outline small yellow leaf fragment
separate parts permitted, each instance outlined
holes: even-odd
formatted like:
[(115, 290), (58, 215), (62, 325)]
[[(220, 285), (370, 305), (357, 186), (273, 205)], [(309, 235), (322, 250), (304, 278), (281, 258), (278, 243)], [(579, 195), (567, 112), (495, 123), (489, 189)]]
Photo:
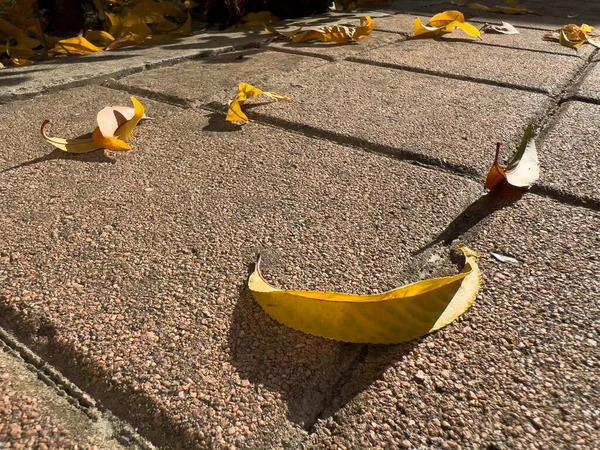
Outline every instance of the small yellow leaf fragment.
[(415, 37), (426, 38), (438, 37), (448, 33), (452, 33), (457, 28), (459, 28), (469, 35), (475, 37), (481, 37), (480, 31), (474, 26), (466, 22), (462, 12), (453, 10), (440, 13), (432, 17), (427, 25), (423, 25), (420, 19), (415, 18), (414, 25), (414, 33)]
[(290, 100), (291, 99), (273, 92), (265, 92), (249, 84), (242, 82), (239, 85), (237, 94), (230, 103), (226, 120), (231, 122), (243, 124), (247, 123), (248, 119), (245, 113), (242, 111), (241, 106), (243, 102), (250, 98), (255, 98), (263, 95), (267, 96), (276, 101)]
[(393, 344), (409, 341), (428, 334), (449, 324), (469, 309), (475, 300), (481, 284), (481, 274), (477, 262), (478, 255), (466, 246), (460, 246), (466, 261), (463, 270), (457, 275), (426, 280), (404, 286), (384, 293), (372, 295), (361, 295), (332, 292), (281, 290), (269, 285), (264, 279), (260, 271), (260, 257), (247, 283), (254, 298), (267, 314), (281, 324), (305, 333), (343, 342), (382, 344)]
[(134, 106), (134, 116), (117, 129), (115, 136), (123, 141), (128, 142), (132, 133), (134, 129), (142, 118), (143, 118), (145, 110), (143, 105), (132, 95), (131, 100)]

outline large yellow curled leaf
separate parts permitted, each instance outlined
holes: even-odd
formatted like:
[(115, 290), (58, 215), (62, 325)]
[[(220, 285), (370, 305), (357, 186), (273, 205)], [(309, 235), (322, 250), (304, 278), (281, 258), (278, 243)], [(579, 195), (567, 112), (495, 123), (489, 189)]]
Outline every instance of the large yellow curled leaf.
[(102, 48), (106, 47), (116, 39), (112, 35), (105, 31), (99, 30), (89, 30), (85, 32), (84, 37), (86, 39), (93, 44)]
[(481, 275), (477, 262), (477, 254), (466, 246), (460, 246), (467, 261), (463, 269), (458, 275), (421, 281), (379, 294), (371, 295), (360, 295), (331, 292), (281, 290), (267, 284), (260, 271), (260, 258), (248, 282), (249, 288), (258, 304), (274, 319), (284, 325), (305, 333), (343, 342), (382, 344), (393, 344), (409, 341), (437, 330), (451, 323), (471, 306), (475, 300), (481, 284)]
[(466, 22), (465, 23), (464, 15), (459, 11), (450, 10), (437, 14), (430, 19), (428, 25), (424, 25), (419, 18), (415, 18), (414, 23), (414, 33), (415, 37), (428, 38), (438, 37), (452, 32), (457, 28), (461, 29), (467, 34), (474, 37), (481, 37), (480, 31), (474, 26)]
[(292, 37), (292, 41), (296, 43), (312, 40), (319, 40), (324, 42), (347, 43), (363, 39), (372, 33), (374, 29), (374, 21), (370, 16), (365, 16), (360, 18), (360, 26), (356, 27), (338, 25), (323, 27), (317, 29), (300, 32)]
[(59, 41), (56, 45), (50, 52), (55, 55), (85, 55), (98, 52), (102, 52), (102, 50), (93, 44), (83, 37), (73, 37), (75, 38), (64, 39)]
[(4, 19), (0, 18), (0, 35), (1, 39), (5, 42), (10, 39), (15, 39), (17, 43), (14, 48), (31, 50), (41, 45), (40, 41), (34, 38), (28, 36), (27, 34)]
[(227, 121), (241, 123), (247, 123), (248, 119), (246, 115), (241, 109), (241, 105), (245, 100), (263, 95), (267, 96), (277, 101), (290, 100), (289, 98), (273, 92), (265, 92), (247, 83), (241, 82), (238, 88), (238, 93), (230, 103), (228, 113), (226, 119)]
[(68, 139), (53, 137), (48, 136), (45, 132), (45, 127), (49, 121), (44, 121), (41, 127), (41, 133), (44, 138), (55, 147), (65, 152), (78, 154), (87, 153), (103, 148), (114, 151), (124, 151), (132, 149), (127, 143), (129, 140), (133, 130), (140, 120), (144, 118), (144, 107), (133, 95), (131, 98), (134, 108), (116, 106), (105, 108), (98, 113), (97, 117), (98, 127), (95, 128), (90, 138)]
[(436, 28), (443, 27), (455, 21), (461, 22), (465, 22), (464, 16), (462, 12), (455, 10), (449, 10), (437, 14), (433, 16), (430, 20), (428, 25)]

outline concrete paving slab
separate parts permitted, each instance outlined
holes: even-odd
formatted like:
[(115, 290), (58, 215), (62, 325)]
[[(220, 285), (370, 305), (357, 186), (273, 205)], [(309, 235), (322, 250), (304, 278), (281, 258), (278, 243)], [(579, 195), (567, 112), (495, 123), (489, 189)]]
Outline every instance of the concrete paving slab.
[(599, 85), (600, 77), (600, 65), (596, 62), (591, 64), (587, 67), (583, 77), (579, 82), (574, 91), (575, 95), (589, 99), (596, 100), (600, 100), (600, 89)]
[[(203, 104), (214, 101), (226, 102), (235, 96), (239, 83), (243, 81), (265, 90), (270, 90), (269, 85), (271, 79), (277, 77), (289, 77), (292, 73), (300, 72), (329, 63), (326, 59), (272, 51), (263, 48), (229, 53), (213, 57), (181, 63), (176, 66), (148, 71), (128, 76), (118, 80), (118, 84), (128, 89), (140, 89), (152, 91), (154, 95), (165, 95), (176, 98), (187, 104)], [(170, 83), (164, 82), (171, 79)]]
[[(265, 120), (279, 121), (285, 120), (303, 127), (303, 132), (319, 134), (326, 133), (329, 139), (352, 141), (355, 145), (370, 149), (473, 172), (484, 176), (489, 169), (496, 141), (508, 143), (507, 152), (515, 147), (528, 123), (545, 113), (549, 99), (545, 95), (514, 90), (490, 85), (384, 68), (352, 62), (339, 62), (320, 67), (303, 74), (301, 79), (276, 79), (269, 85), (270, 89), (293, 98), (293, 102), (273, 104), (267, 109), (255, 110), (250, 113)], [(344, 99), (338, 108), (332, 108), (332, 99)]]
[(73, 136), (90, 129), (97, 110), (106, 104), (126, 104), (126, 93), (103, 88), (70, 90), (0, 106), (0, 123), (6, 156), (1, 165), (0, 320), (71, 379), (159, 445), (176, 448), (278, 448), (297, 445), (323, 410), (346, 369), (357, 361), (357, 347), (310, 337), (275, 324), (250, 298), (245, 286), (256, 251), (265, 250), (265, 276), (282, 287), (370, 292), (391, 288), (421, 275), (412, 270), (410, 254), (444, 229), (446, 218), (455, 215), (482, 192), (479, 185), (461, 178), (402, 163), (389, 158), (255, 124), (239, 129), (224, 124), (222, 115), (181, 110), (145, 100), (147, 111), (155, 120), (141, 125), (132, 138), (133, 151), (121, 154), (97, 153), (75, 157), (52, 151), (38, 136), (38, 123), (52, 117), (52, 134)]
[[(528, 194), (522, 198), (514, 197), (505, 202), (485, 197), (467, 210), (484, 220), (479, 233), (468, 237), (466, 242), (479, 252), (484, 286), (474, 306), (454, 324), (418, 342), (394, 347), (368, 347), (364, 364), (347, 378), (348, 382), (340, 391), (340, 401), (349, 403), (334, 416), (318, 422), (309, 449), (373, 448), (439, 449), (533, 449), (562, 448), (585, 449), (595, 447), (599, 436), (597, 388), (600, 383), (598, 346), (600, 281), (597, 275), (597, 262), (600, 258), (600, 213), (573, 207)], [(490, 251), (512, 256), (519, 261), (518, 265), (500, 263), (490, 256)], [(378, 373), (376, 382), (369, 385), (364, 379), (372, 379)]]
[(116, 450), (135, 447), (123, 446), (112, 438), (112, 430), (108, 424), (93, 421), (54, 390), (38, 379), (34, 372), (29, 370), (23, 360), (3, 349), (0, 344), (0, 449), (22, 449), (79, 448)]
[(62, 89), (67, 85), (86, 85), (119, 75), (138, 72), (147, 68), (165, 65), (171, 65), (184, 59), (196, 56), (212, 54), (259, 45), (269, 39), (263, 30), (254, 28), (237, 32), (225, 32), (203, 33), (160, 45), (131, 47), (79, 57), (20, 67), (7, 68), (0, 70), (0, 103), (6, 102), (21, 95), (31, 95), (53, 89), (57, 90)]
[(590, 199), (596, 202), (600, 201), (600, 186), (597, 181), (600, 173), (600, 164), (598, 160), (598, 142), (600, 134), (595, 118), (600, 112), (600, 106), (581, 102), (571, 101), (562, 104), (560, 108), (549, 127), (549, 131), (538, 144), (540, 149), (540, 162), (543, 184), (567, 195)]
[[(478, 79), (517, 87), (521, 86), (553, 94), (558, 93), (585, 63), (584, 59), (563, 55), (559, 55), (494, 46), (474, 44), (465, 39), (465, 35), (456, 32), (456, 36), (433, 39), (413, 39), (373, 50), (360, 58), (364, 60), (380, 64), (388, 64), (420, 70), (433, 71), (442, 74)], [(553, 48), (553, 43), (547, 42), (548, 48)]]

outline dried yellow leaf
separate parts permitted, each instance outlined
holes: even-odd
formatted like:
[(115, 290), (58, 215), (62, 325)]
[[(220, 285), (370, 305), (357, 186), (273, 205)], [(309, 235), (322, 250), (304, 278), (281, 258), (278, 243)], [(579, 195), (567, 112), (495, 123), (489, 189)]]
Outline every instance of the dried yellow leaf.
[(415, 18), (414, 25), (414, 33), (415, 37), (426, 38), (438, 37), (453, 32), (456, 28), (460, 28), (467, 34), (474, 37), (481, 37), (480, 31), (474, 26), (466, 22), (464, 16), (460, 11), (451, 10), (437, 14), (430, 19), (428, 25), (423, 25), (419, 18)]
[(275, 320), (284, 325), (305, 333), (343, 342), (382, 344), (394, 344), (412, 340), (448, 325), (465, 312), (474, 303), (481, 284), (481, 274), (477, 262), (477, 254), (466, 246), (459, 246), (466, 260), (463, 270), (457, 275), (421, 281), (379, 294), (371, 295), (360, 295), (331, 292), (280, 290), (267, 283), (260, 272), (260, 257), (248, 282), (249, 288), (258, 304)]
[(53, 55), (85, 55), (98, 52), (102, 52), (102, 50), (83, 37), (75, 37), (73, 38), (60, 40), (50, 52)]
[(544, 34), (542, 38), (546, 40), (550, 40), (559, 41), (562, 46), (577, 49), (587, 42), (597, 47), (598, 45), (595, 37), (589, 35), (594, 31), (593, 27), (583, 23), (580, 27), (574, 24), (569, 24), (556, 31)]
[(49, 122), (48, 120), (44, 121), (41, 127), (41, 133), (44, 139), (60, 150), (70, 153), (74, 153), (78, 154), (87, 153), (103, 148), (114, 151), (124, 151), (132, 149), (127, 143), (133, 130), (140, 120), (144, 118), (144, 107), (135, 97), (131, 97), (134, 108), (116, 106), (112, 107), (108, 107), (99, 112), (97, 117), (98, 127), (95, 128), (90, 138), (76, 139), (68, 139), (53, 137), (49, 137), (45, 132), (45, 127)]
[(238, 93), (230, 103), (228, 113), (226, 119), (228, 121), (243, 124), (248, 122), (248, 118), (241, 108), (242, 103), (250, 98), (258, 97), (264, 95), (276, 101), (289, 100), (291, 99), (273, 92), (265, 92), (247, 83), (241, 82), (238, 88)]
[(105, 31), (99, 30), (89, 30), (85, 32), (84, 37), (86, 39), (93, 44), (102, 48), (104, 48), (111, 44), (115, 39), (112, 35)]
[(292, 37), (292, 41), (296, 43), (312, 40), (319, 40), (324, 42), (347, 43), (363, 39), (372, 33), (374, 29), (374, 22), (372, 18), (368, 16), (360, 18), (360, 26), (356, 27), (338, 25), (323, 27), (317, 29), (300, 32)]

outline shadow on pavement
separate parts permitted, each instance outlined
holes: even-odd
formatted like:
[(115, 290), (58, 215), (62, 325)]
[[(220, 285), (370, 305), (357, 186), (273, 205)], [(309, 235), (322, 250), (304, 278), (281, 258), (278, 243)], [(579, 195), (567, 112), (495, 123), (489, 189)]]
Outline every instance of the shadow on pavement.
[(457, 238), (470, 230), (491, 214), (504, 208), (512, 205), (520, 199), (527, 191), (527, 190), (514, 187), (505, 182), (497, 189), (484, 195), (471, 204), (444, 229), (441, 233), (425, 246), (413, 252), (413, 255), (419, 254), (440, 243), (448, 245)]
[(54, 160), (61, 160), (59, 159), (91, 163), (108, 163), (112, 164), (116, 163), (116, 160), (106, 155), (105, 151), (96, 151), (85, 154), (75, 154), (67, 153), (59, 149), (55, 149), (50, 153), (18, 164), (4, 169), (0, 170), (0, 174), (41, 163)]
[[(245, 282), (239, 289), (239, 298), (234, 311), (228, 337), (232, 363), (242, 379), (247, 379), (254, 384), (260, 384), (280, 394), (288, 409), (288, 419), (308, 431), (312, 431), (317, 420), (329, 418), (378, 380), (388, 368), (400, 362), (420, 341), (397, 345), (370, 345), (336, 342), (308, 335), (283, 326), (271, 319), (253, 299)], [(254, 262), (248, 265), (248, 275), (254, 268)]]

